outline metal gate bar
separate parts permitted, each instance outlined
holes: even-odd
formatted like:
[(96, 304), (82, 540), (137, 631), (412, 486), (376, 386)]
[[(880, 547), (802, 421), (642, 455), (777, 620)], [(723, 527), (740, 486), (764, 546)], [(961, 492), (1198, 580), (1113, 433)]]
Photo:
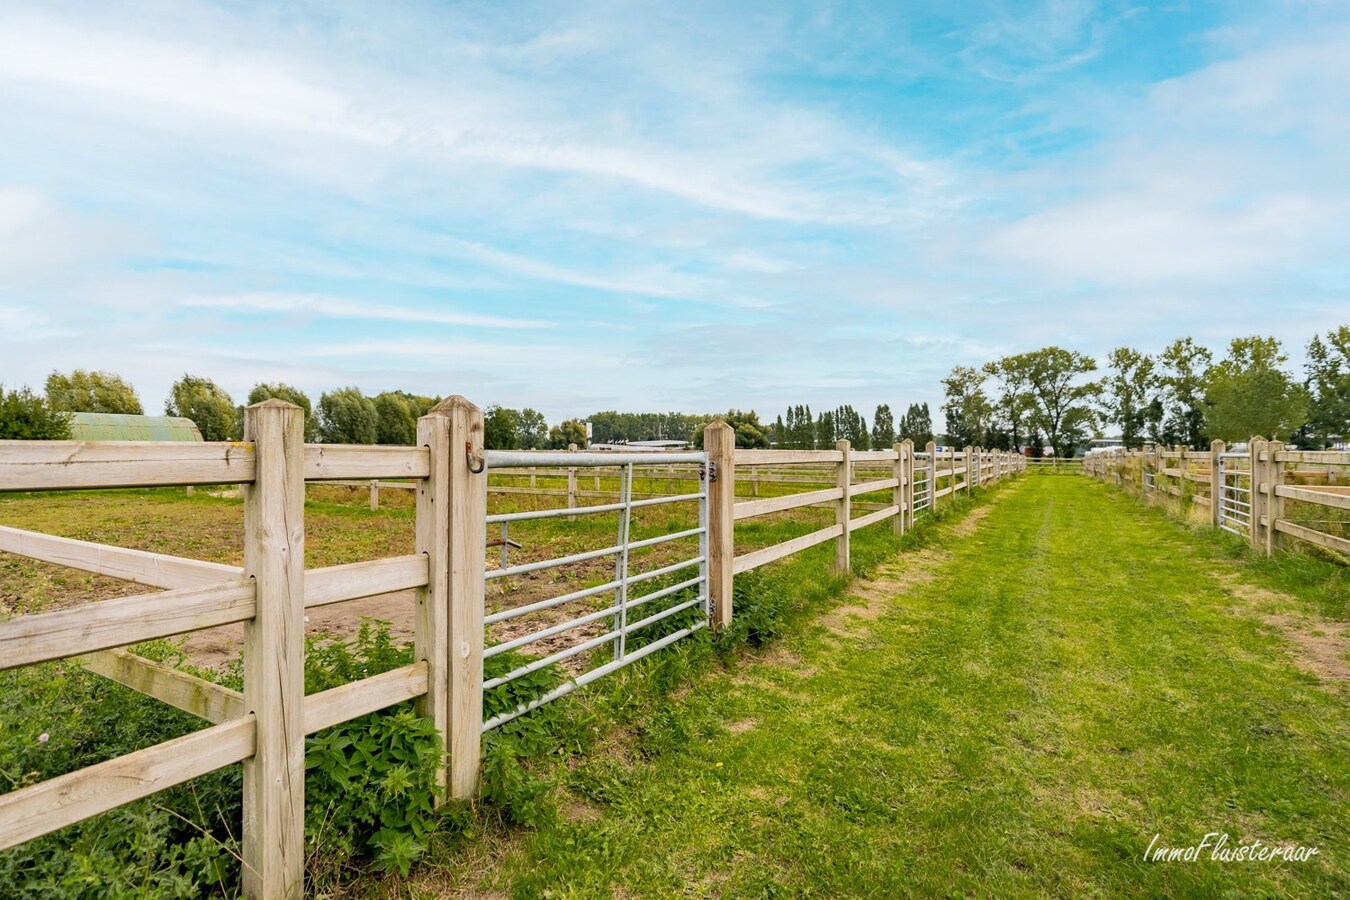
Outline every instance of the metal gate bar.
[[(708, 470), (706, 453), (648, 453), (487, 451), (485, 464), (488, 469), (517, 468), (619, 467), (619, 502), (589, 506), (486, 515), (488, 525), (609, 513), (618, 513), (616, 544), (612, 546), (486, 571), (485, 582), (611, 556), (615, 557), (614, 578), (606, 583), (483, 616), (487, 626), (609, 593), (614, 599), (605, 608), (594, 610), (485, 648), (482, 657), (486, 660), (598, 621), (610, 620), (607, 632), (530, 661), (500, 676), (483, 681), (485, 692), (608, 643), (614, 648), (612, 661), (576, 676), (534, 700), (484, 722), (483, 731), (490, 730), (708, 626), (710, 607), (707, 588)], [(643, 465), (697, 464), (701, 475), (697, 493), (633, 500), (633, 486), (637, 469)], [(698, 526), (637, 541), (631, 539), (633, 510), (684, 502), (698, 503)], [(699, 545), (696, 556), (635, 574), (631, 570), (631, 551), (697, 536)], [(695, 622), (634, 651), (629, 650), (628, 635), (697, 607), (702, 614)], [(697, 595), (630, 622), (629, 611), (692, 588)], [(638, 597), (631, 596), (633, 587), (697, 566), (698, 574)]]

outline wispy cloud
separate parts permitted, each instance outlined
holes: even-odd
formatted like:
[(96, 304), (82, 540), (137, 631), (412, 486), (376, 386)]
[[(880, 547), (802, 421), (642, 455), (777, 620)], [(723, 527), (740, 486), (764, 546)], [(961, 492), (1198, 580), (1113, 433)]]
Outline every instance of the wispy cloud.
[(360, 303), (330, 296), (301, 294), (244, 293), (227, 295), (188, 297), (180, 302), (184, 307), (217, 309), (240, 314), (259, 313), (316, 316), (341, 319), (369, 320), (498, 329), (542, 329), (556, 327), (556, 323), (545, 320), (510, 318), (433, 309), (412, 309), (380, 303)]

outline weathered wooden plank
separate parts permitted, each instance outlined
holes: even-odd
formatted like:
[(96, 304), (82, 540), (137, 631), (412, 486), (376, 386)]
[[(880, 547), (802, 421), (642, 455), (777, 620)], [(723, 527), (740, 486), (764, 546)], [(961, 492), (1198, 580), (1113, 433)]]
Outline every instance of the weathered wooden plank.
[(84, 658), (83, 665), (88, 670), (215, 724), (237, 719), (245, 713), (242, 693), (121, 650), (95, 652)]
[(745, 466), (752, 465), (795, 464), (806, 463), (836, 463), (842, 460), (842, 453), (837, 450), (737, 450), (738, 463)]
[(836, 487), (815, 491), (805, 492), (755, 500), (735, 502), (733, 513), (735, 520), (739, 520), (819, 503), (838, 500), (842, 495), (841, 489)]
[(254, 446), (248, 442), (202, 443), (186, 442), (56, 441), (7, 441), (0, 441), (0, 492), (216, 484), (253, 481), (255, 469)]
[(841, 525), (833, 524), (809, 534), (769, 547), (735, 557), (732, 567), (733, 574), (739, 574), (799, 552), (812, 546), (837, 538), (843, 530)]
[(713, 624), (717, 629), (729, 626), (733, 616), (734, 524), (738, 505), (735, 500), (736, 467), (741, 460), (734, 446), (734, 432), (725, 422), (715, 421), (704, 429), (704, 445), (709, 455), (710, 472), (714, 475), (708, 483), (707, 522), (708, 588)]
[(303, 679), (304, 625), (304, 509), (306, 449), (303, 443), (303, 410), (275, 398), (245, 409), (245, 437), (255, 442), (257, 450), (257, 478), (244, 489), (244, 556), (246, 573), (257, 587), (256, 615), (244, 627), (244, 708), (257, 718), (256, 752), (243, 765), (243, 892), (250, 897), (275, 898), (299, 896), (304, 886), (304, 683)]
[[(449, 581), (450, 563), (450, 466), (452, 461), (449, 412), (439, 405), (418, 421), (417, 443), (429, 449), (429, 475), (420, 481), (416, 501), (415, 541), (418, 554), (425, 559), (425, 586), (417, 588), (414, 624), (414, 658), (427, 664), (427, 688), (417, 705), (418, 713), (433, 722), (447, 754), (451, 753), (451, 724), (449, 708), (450, 662), (448, 649), (450, 609)], [(448, 778), (448, 768), (442, 767), (437, 775), (437, 783), (444, 789)]]
[(372, 479), (425, 478), (429, 468), (429, 456), (426, 447), (412, 446), (309, 444), (304, 446), (304, 463), (303, 472), (305, 481), (338, 481), (346, 479), (360, 479), (367, 483)]
[(0, 670), (51, 660), (83, 655), (92, 652), (252, 619), (255, 611), (255, 587), (251, 581), (235, 581), (202, 588), (189, 588), (93, 602), (50, 612), (20, 616), (0, 623)]
[(43, 534), (0, 525), (0, 550), (46, 562), (155, 587), (179, 588), (215, 585), (228, 580), (242, 578), (243, 568), (189, 559), (169, 555), (117, 547)]
[(850, 490), (851, 496), (855, 497), (861, 495), (886, 490), (890, 490), (898, 486), (898, 480), (894, 477), (889, 477), (870, 481), (851, 484)]
[(421, 553), (404, 556), (373, 560), (309, 570), (305, 571), (305, 608), (314, 607), (422, 587), (428, 583), (428, 558)]
[(897, 452), (894, 448), (882, 450), (852, 451), (851, 458), (855, 464), (862, 463), (889, 462), (893, 462), (897, 460)]
[(1350, 509), (1350, 487), (1318, 487), (1314, 488), (1286, 485), (1276, 485), (1276, 492), (1277, 496), (1324, 506), (1343, 509)]
[(407, 700), (416, 699), (426, 694), (428, 689), (428, 662), (422, 660), (358, 681), (305, 697), (304, 729), (307, 735)]
[(1350, 464), (1350, 451), (1311, 451), (1283, 450), (1278, 453), (1277, 460), (1283, 462), (1308, 463), (1345, 466)]
[(0, 795), (0, 851), (250, 757), (255, 751), (255, 719), (246, 716), (24, 788)]
[(899, 511), (899, 506), (892, 505), (864, 516), (849, 521), (849, 528), (850, 532), (884, 520), (895, 516)]
[(850, 530), (847, 525), (851, 517), (851, 497), (853, 489), (852, 482), (851, 448), (849, 440), (839, 440), (836, 446), (842, 457), (837, 467), (836, 476), (836, 486), (841, 492), (841, 498), (836, 502), (835, 513), (835, 522), (839, 529), (839, 535), (836, 540), (834, 570), (840, 573), (848, 573), (851, 563), (851, 553)]
[(1275, 522), (1275, 530), (1323, 547), (1343, 553), (1350, 554), (1350, 539), (1343, 538), (1325, 533), (1285, 520), (1280, 519)]
[(436, 407), (449, 415), (449, 492), (450, 496), (448, 561), (449, 615), (448, 651), (450, 738), (450, 768), (447, 781), (451, 797), (465, 799), (477, 794), (480, 765), (483, 691), (484, 608), (485, 586), (484, 578), (486, 530), (485, 519), (487, 476), (484, 470), (476, 474), (469, 469), (472, 461), (485, 461), (483, 413), (465, 398), (455, 394)]

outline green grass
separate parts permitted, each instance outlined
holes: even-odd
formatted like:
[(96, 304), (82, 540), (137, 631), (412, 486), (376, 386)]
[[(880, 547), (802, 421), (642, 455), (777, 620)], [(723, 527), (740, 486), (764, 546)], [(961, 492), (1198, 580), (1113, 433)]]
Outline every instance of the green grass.
[[(764, 657), (708, 668), (660, 704), (642, 705), (626, 726), (556, 768), (558, 815), (541, 817), (533, 831), (488, 834), (498, 853), (459, 843), (406, 887), (415, 896), (448, 888), (503, 890), (516, 897), (703, 896), (1117, 896), (1332, 896), (1349, 892), (1350, 722), (1344, 695), (1300, 669), (1293, 646), (1234, 594), (1224, 572), (1289, 593), (1287, 604), (1334, 613), (1338, 588), (1268, 563), (1251, 564), (1231, 543), (1196, 536), (1133, 498), (1083, 478), (1030, 476), (1001, 489), (987, 519), (970, 534), (944, 524), (925, 540), (933, 553), (901, 555), (872, 585), (880, 616), (834, 614), (812, 625), (804, 615)], [(1306, 863), (1145, 863), (1142, 856), (1156, 833), (1169, 845), (1189, 845), (1214, 830), (1235, 840), (1316, 845), (1321, 855)], [(826, 584), (801, 609), (818, 611), (831, 593)]]

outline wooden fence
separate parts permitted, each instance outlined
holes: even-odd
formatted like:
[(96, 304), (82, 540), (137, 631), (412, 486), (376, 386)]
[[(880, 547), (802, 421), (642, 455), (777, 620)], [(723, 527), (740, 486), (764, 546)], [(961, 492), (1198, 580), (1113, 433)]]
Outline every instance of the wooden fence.
[[(486, 491), (482, 414), (472, 403), (455, 395), (419, 420), (417, 447), (304, 445), (302, 410), (273, 399), (245, 410), (245, 441), (224, 443), (62, 442), (0, 441), (0, 492), (239, 484), (243, 494), (244, 566), (236, 567), (0, 527), (0, 550), (161, 590), (0, 621), (0, 669), (78, 657), (91, 670), (209, 722), (199, 731), (0, 796), (0, 850), (235, 763), (243, 763), (242, 881), (247, 896), (296, 897), (303, 888), (305, 735), (411, 699), (434, 724), (448, 749), (444, 784), (453, 797), (477, 792), (481, 725)], [(915, 524), (915, 484), (927, 484), (927, 509), (946, 496), (1025, 471), (1025, 459), (1015, 454), (977, 450), (916, 452), (908, 441), (888, 450), (855, 452), (843, 441), (833, 451), (735, 450), (732, 429), (716, 422), (705, 432), (711, 470), (708, 494), (708, 581), (714, 626), (731, 622), (733, 576), (833, 539), (835, 568), (847, 570), (851, 532), (886, 520), (900, 533)], [(410, 589), (416, 590), (413, 664), (306, 697), (302, 688), (305, 609)], [(312, 482), (408, 485), (416, 494), (415, 554), (305, 570), (304, 485)], [(139, 658), (120, 647), (233, 623), (245, 624), (242, 693)], [(834, 524), (774, 546), (735, 555), (735, 522), (819, 503), (834, 507)], [(737, 470), (806, 482), (795, 466), (834, 468), (834, 486), (781, 496), (737, 499)], [(890, 491), (890, 502), (854, 518), (854, 497)]]
[(1269, 555), (1292, 539), (1309, 543), (1337, 554), (1350, 554), (1350, 514), (1350, 452), (1287, 450), (1283, 442), (1254, 437), (1236, 452), (1230, 452), (1223, 441), (1215, 440), (1207, 450), (1147, 445), (1144, 449), (1096, 451), (1086, 458), (1083, 471), (1091, 477), (1154, 494), (1177, 498), (1186, 506), (1204, 509), (1212, 526), (1238, 531), (1249, 539), (1253, 547)]

